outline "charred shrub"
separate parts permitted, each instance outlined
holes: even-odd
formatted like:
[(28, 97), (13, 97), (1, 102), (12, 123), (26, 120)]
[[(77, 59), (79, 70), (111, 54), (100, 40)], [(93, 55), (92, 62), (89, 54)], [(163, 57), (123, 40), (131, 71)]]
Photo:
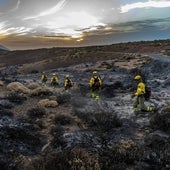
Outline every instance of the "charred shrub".
[(39, 73), (39, 71), (37, 70), (31, 70), (31, 72), (29, 73), (34, 74)]
[(37, 153), (40, 148), (42, 144), (40, 138), (39, 134), (34, 131), (27, 129), (26, 128), (17, 126), (11, 127), (6, 126), (6, 127), (1, 128), (0, 133), (1, 142), (3, 143), (4, 148), (6, 148), (8, 150), (13, 149), (20, 153), (27, 154), (27, 155)]
[(62, 169), (63, 170), (69, 170), (71, 169), (70, 166), (68, 158), (68, 153), (63, 151), (61, 152), (54, 152), (47, 155), (48, 159), (45, 162), (45, 169), (48, 169), (51, 170), (49, 169), (53, 170), (51, 169), (56, 170), (54, 169), (58, 170)]
[(102, 95), (103, 95), (108, 98), (111, 98), (115, 96), (115, 89), (113, 85), (104, 85), (102, 89)]
[(3, 170), (8, 169), (8, 162), (6, 160), (2, 160), (4, 159), (0, 157), (0, 169)]
[(23, 156), (23, 155), (19, 157), (17, 162), (15, 161), (17, 165), (16, 164), (17, 169), (16, 170), (50, 170), (71, 170), (69, 163), (68, 157), (68, 153), (64, 151), (60, 152), (53, 151), (53, 152), (46, 153), (45, 155), (28, 156)]
[(13, 117), (13, 113), (11, 111), (1, 108), (0, 109), (0, 118), (4, 116)]
[(169, 147), (168, 147), (162, 152), (161, 163), (162, 161), (161, 167), (165, 167), (165, 169), (168, 168), (170, 168), (170, 145), (169, 143)]
[(69, 155), (69, 157), (71, 169), (85, 169), (89, 170), (91, 169), (100, 170), (100, 165), (98, 160), (98, 155), (91, 152), (85, 149), (77, 147), (76, 147), (72, 149)]
[(170, 105), (166, 106), (166, 107), (162, 109), (161, 113), (156, 113), (158, 114), (153, 115), (150, 121), (151, 127), (154, 129), (159, 129), (164, 131), (170, 133)]
[(114, 89), (124, 89), (123, 84), (122, 82), (118, 81), (116, 81), (113, 85)]
[(166, 145), (168, 144), (168, 136), (167, 136), (163, 134), (159, 131), (155, 131), (155, 132), (148, 134), (145, 138), (145, 144), (146, 146), (151, 148), (153, 150), (159, 150), (166, 149)]
[(31, 118), (42, 118), (46, 113), (45, 109), (44, 108), (36, 107), (34, 108), (33, 108), (27, 111), (27, 115)]
[(135, 162), (135, 161), (139, 161), (139, 160), (143, 154), (143, 149), (137, 145), (138, 144), (131, 140), (121, 140), (114, 146), (113, 151), (113, 159), (115, 163), (124, 162), (128, 164), (131, 164)]
[(56, 117), (55, 115), (55, 120), (54, 120), (57, 125), (70, 125), (73, 121), (74, 120), (70, 117), (65, 115), (57, 115)]
[(152, 150), (149, 148), (145, 148), (145, 150), (144, 154), (142, 158), (142, 161), (146, 163), (150, 166), (150, 169), (159, 170), (159, 169), (164, 170), (169, 170), (170, 164), (170, 148), (168, 148), (165, 150)]
[(57, 98), (57, 102), (60, 104), (68, 103), (69, 102), (71, 98), (70, 94), (63, 93), (63, 94), (58, 95)]
[(65, 142), (62, 138), (63, 133), (64, 135), (64, 130), (61, 126), (57, 126), (51, 129), (51, 133), (53, 137), (53, 139), (51, 143), (54, 148), (60, 147), (65, 145)]
[(118, 162), (117, 160), (117, 162), (113, 160), (114, 157), (112, 148), (104, 148), (104, 149), (100, 154), (99, 160), (101, 165), (101, 170), (126, 170), (127, 166), (125, 162)]
[(112, 114), (107, 112), (105, 113), (98, 113), (94, 114), (94, 116), (90, 121), (89, 119), (89, 123), (90, 127), (95, 127), (95, 126), (99, 128), (100, 130), (104, 131), (108, 131), (112, 129), (113, 128), (121, 126), (121, 123), (116, 114)]
[(116, 127), (120, 127), (122, 124), (122, 123), (119, 118), (118, 118), (116, 113), (104, 112), (90, 112), (85, 114), (80, 112), (81, 113), (76, 113), (77, 116), (85, 122), (88, 126), (97, 130), (106, 131), (107, 131), (107, 132)]
[(53, 95), (53, 92), (51, 91), (52, 90), (47, 87), (39, 87), (33, 90), (32, 91), (30, 95), (31, 97), (38, 96), (42, 97), (43, 96), (49, 96)]
[(79, 90), (82, 96), (85, 96), (89, 91), (89, 87), (83, 84), (78, 84)]
[(123, 86), (122, 82), (118, 81), (117, 80), (114, 84), (108, 85), (105, 84), (102, 89), (102, 93), (105, 97), (110, 98), (114, 97), (115, 96), (115, 92), (117, 91), (122, 92), (120, 91), (125, 90), (124, 86)]
[(143, 159), (144, 161), (149, 163), (153, 168), (158, 169), (163, 169), (167, 167), (169, 167), (170, 163), (170, 139), (168, 135), (164, 135), (166, 134), (161, 132), (163, 131), (155, 131), (155, 132), (148, 134), (145, 139), (145, 153), (143, 157)]
[(2, 99), (4, 100), (0, 100), (0, 106), (1, 108), (10, 109), (14, 107), (14, 104), (10, 102), (6, 99)]
[(26, 97), (21, 95), (16, 92), (11, 92), (13, 93), (9, 93), (6, 98), (11, 102), (12, 102), (16, 104), (23, 104), (24, 101), (28, 99)]
[(114, 61), (113, 63), (109, 63), (105, 61), (104, 62), (103, 61), (99, 67), (103, 68), (110, 69), (114, 67)]
[(136, 162), (140, 161), (141, 157), (143, 156), (143, 152), (144, 148), (142, 147), (134, 141), (129, 139), (123, 139), (125, 140), (120, 140), (113, 145), (113, 147), (104, 147), (102, 151), (101, 153), (100, 151), (100, 161), (102, 165), (102, 168), (100, 169), (107, 170), (124, 170), (128, 169), (127, 167), (132, 165), (133, 166)]

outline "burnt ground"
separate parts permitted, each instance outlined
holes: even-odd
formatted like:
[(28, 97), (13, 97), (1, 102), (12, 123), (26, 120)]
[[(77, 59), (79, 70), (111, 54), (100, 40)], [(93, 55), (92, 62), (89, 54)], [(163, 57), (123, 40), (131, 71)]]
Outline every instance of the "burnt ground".
[[(3, 65), (0, 73), (3, 84), (0, 88), (0, 169), (5, 170), (21, 170), (25, 169), (36, 170), (52, 169), (59, 170), (87, 170), (91, 169), (98, 170), (141, 170), (146, 169), (161, 170), (166, 170), (170, 169), (170, 115), (169, 95), (170, 73), (169, 69), (170, 61), (167, 57), (153, 54), (145, 55), (133, 53), (128, 53), (122, 54), (109, 51), (104, 53), (106, 56), (97, 56), (91, 61), (90, 56), (85, 59), (74, 56), (68, 63), (68, 57), (64, 56), (58, 60), (61, 65), (57, 65), (54, 69), (54, 62), (49, 69), (39, 61), (32, 63), (33, 67), (29, 63), (24, 64), (22, 59), (20, 64), (15, 64), (16, 60), (13, 65), (13, 60), (8, 60), (8, 65)], [(142, 112), (137, 114), (133, 114), (132, 105), (135, 100), (130, 98), (135, 89), (135, 82), (132, 81), (135, 74), (141, 74), (152, 90), (152, 98), (145, 104), (155, 106), (158, 110), (152, 113)], [(100, 100), (95, 100), (90, 97), (90, 90), (88, 86), (90, 76), (94, 69), (98, 71), (103, 81)], [(49, 77), (54, 72), (58, 73), (60, 84), (56, 89), (51, 88), (48, 80), (47, 87), (41, 86), (40, 79), (40, 72), (44, 67)], [(74, 83), (71, 93), (66, 93), (63, 88), (63, 84), (64, 76), (69, 73)], [(19, 82), (29, 89), (27, 92), (15, 88), (11, 92), (8, 85), (13, 82)], [(47, 99), (57, 101), (57, 105), (40, 106), (38, 102), (43, 99)], [(78, 58), (78, 60), (73, 59)]]

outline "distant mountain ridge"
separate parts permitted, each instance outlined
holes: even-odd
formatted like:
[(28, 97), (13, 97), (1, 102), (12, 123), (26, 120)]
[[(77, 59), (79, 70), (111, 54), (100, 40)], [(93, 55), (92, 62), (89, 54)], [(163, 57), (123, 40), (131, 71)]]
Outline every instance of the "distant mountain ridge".
[(10, 51), (8, 48), (2, 45), (0, 45), (0, 50), (3, 50)]

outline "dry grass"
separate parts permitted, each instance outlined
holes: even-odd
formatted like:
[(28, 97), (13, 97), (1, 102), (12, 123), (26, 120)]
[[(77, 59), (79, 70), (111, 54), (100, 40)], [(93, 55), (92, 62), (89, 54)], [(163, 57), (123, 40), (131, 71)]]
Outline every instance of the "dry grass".
[(114, 161), (118, 163), (119, 162), (124, 162), (130, 164), (134, 163), (134, 162), (139, 160), (143, 154), (143, 149), (138, 147), (140, 146), (139, 145), (133, 141), (131, 140), (120, 140), (114, 147), (113, 155)]
[(19, 82), (11, 82), (13, 83), (9, 83), (7, 86), (7, 90), (16, 92), (20, 93), (29, 94), (30, 92), (30, 90), (25, 86)]
[(53, 89), (49, 87), (46, 87), (42, 86), (44, 87), (39, 87), (35, 89), (32, 90), (30, 94), (30, 96), (33, 96), (31, 97), (36, 96), (49, 96), (53, 95)]
[(30, 83), (27, 87), (31, 90), (33, 90), (39, 88), (41, 86), (37, 83)]
[(3, 81), (0, 80), (0, 86), (3, 86), (4, 85)]
[(40, 107), (50, 107), (54, 108), (58, 106), (58, 105), (57, 101), (47, 99), (43, 99), (39, 101), (37, 105)]

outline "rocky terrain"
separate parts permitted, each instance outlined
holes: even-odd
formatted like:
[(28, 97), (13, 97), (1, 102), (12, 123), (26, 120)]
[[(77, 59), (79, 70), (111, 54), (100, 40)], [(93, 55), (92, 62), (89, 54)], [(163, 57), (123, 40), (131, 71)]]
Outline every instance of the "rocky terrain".
[[(147, 42), (119, 44), (108, 46), (73, 48), (59, 48), (16, 51), (0, 51), (0, 141), (0, 169), (5, 170), (95, 170), (166, 170), (170, 169), (170, 105), (169, 101), (170, 97), (170, 59), (168, 55), (170, 48), (170, 41), (156, 41), (154, 42)], [(141, 74), (152, 90), (152, 95), (150, 100), (146, 101), (146, 105), (151, 105), (157, 108), (157, 112), (142, 112), (134, 115), (132, 107), (134, 101), (131, 96), (135, 89), (136, 85), (132, 78), (137, 74)], [(100, 94), (100, 100), (90, 98), (89, 80), (93, 70), (97, 70), (103, 81), (103, 85)], [(74, 85), (70, 93), (65, 92), (63, 86), (64, 76), (69, 73), (73, 81)], [(55, 89), (50, 87), (49, 80), (52, 73), (57, 73), (59, 80), (59, 86)], [(48, 82), (46, 86), (41, 85), (40, 77), (42, 71), (46, 71), (48, 78)]]

